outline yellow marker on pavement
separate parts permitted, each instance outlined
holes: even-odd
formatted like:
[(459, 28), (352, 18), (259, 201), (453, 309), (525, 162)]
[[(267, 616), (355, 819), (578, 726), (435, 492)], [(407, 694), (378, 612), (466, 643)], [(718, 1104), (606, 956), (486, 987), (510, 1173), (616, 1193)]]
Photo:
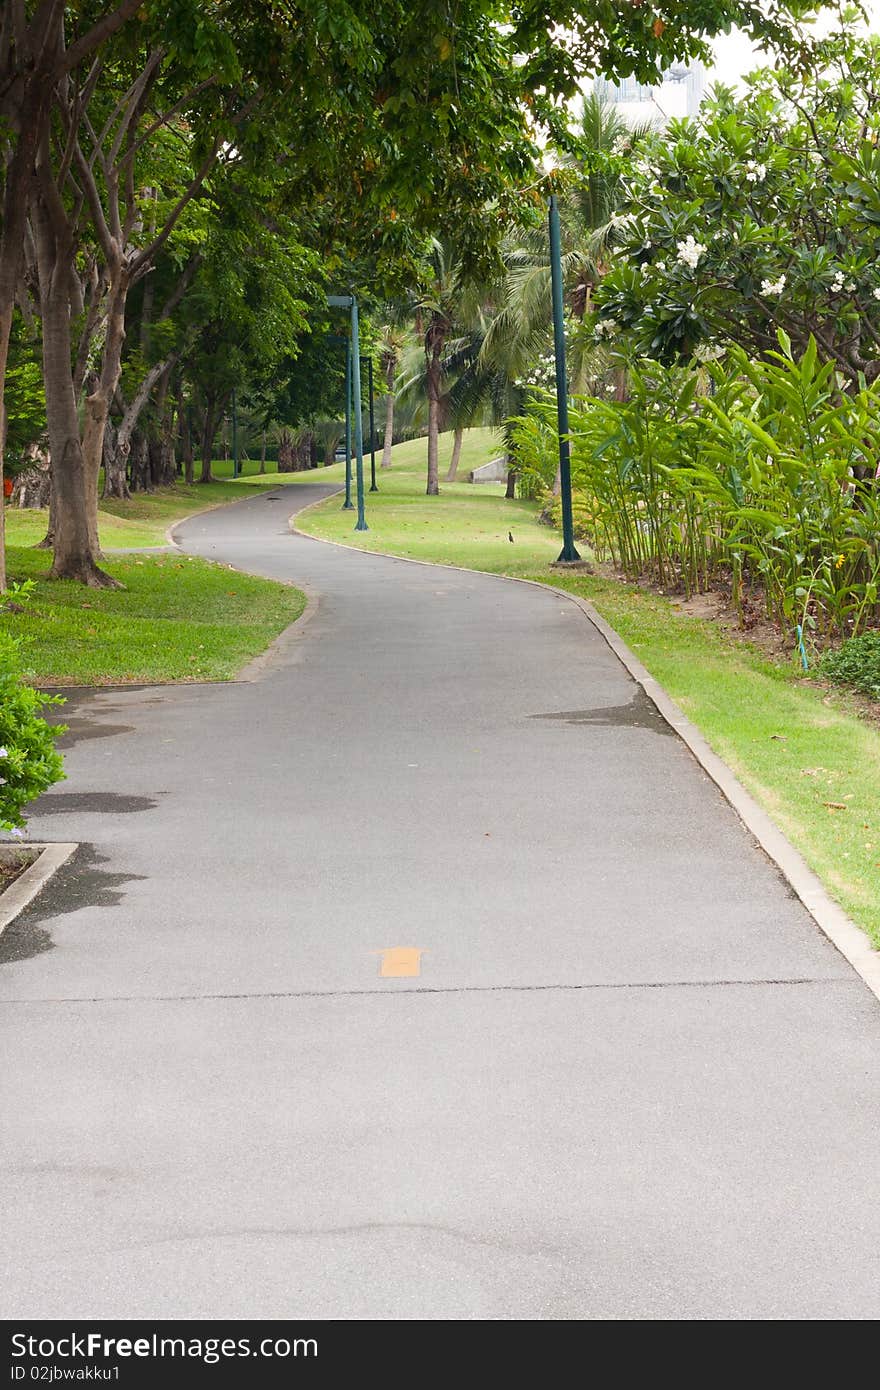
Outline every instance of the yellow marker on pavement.
[(420, 976), (422, 949), (409, 947), (396, 947), (386, 949), (381, 952), (382, 961), (379, 973), (381, 977), (415, 977)]

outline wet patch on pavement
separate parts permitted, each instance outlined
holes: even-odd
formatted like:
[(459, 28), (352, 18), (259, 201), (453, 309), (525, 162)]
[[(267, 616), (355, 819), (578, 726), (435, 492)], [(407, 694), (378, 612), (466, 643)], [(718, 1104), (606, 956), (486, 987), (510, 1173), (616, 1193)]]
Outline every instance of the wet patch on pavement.
[(108, 814), (133, 813), (154, 809), (158, 803), (153, 798), (106, 792), (72, 793), (48, 793), (39, 798), (32, 811), (37, 814), (63, 815), (83, 812)]
[(145, 875), (108, 871), (100, 866), (109, 862), (108, 857), (100, 854), (92, 846), (84, 844), (79, 847), (70, 859), (52, 878), (41, 892), (7, 928), (0, 937), (0, 966), (32, 958), (55, 948), (55, 941), (46, 926), (55, 918), (87, 908), (114, 908), (122, 901), (124, 884), (144, 879)]
[(566, 723), (572, 725), (586, 725), (602, 727), (647, 729), (653, 732), (669, 736), (675, 736), (673, 729), (660, 714), (656, 707), (644, 691), (639, 688), (632, 701), (622, 705), (604, 706), (582, 710), (555, 712), (531, 715), (529, 718)]
[(71, 717), (66, 722), (66, 733), (57, 740), (57, 746), (63, 750), (74, 746), (82, 741), (93, 739), (100, 739), (134, 731), (134, 725), (105, 723), (83, 718)]

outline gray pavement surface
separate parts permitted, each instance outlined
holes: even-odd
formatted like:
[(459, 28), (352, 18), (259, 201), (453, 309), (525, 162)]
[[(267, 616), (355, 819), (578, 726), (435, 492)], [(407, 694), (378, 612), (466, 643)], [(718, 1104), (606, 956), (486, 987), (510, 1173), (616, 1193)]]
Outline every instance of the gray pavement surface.
[[(870, 1319), (880, 1314), (880, 1014), (875, 999), (817, 928), (684, 746), (668, 730), (583, 614), (551, 591), (344, 550), (288, 533), (286, 516), (331, 489), (303, 484), (192, 519), (177, 534), (186, 550), (306, 587), (317, 608), (255, 683), (113, 690), (71, 698), (67, 780), (38, 802), (31, 837), (83, 842), (76, 856), (0, 941), (3, 1277), (0, 1310), (5, 1317), (319, 1317), (369, 1319)], [(424, 951), (418, 978), (380, 978), (381, 950), (402, 945)]]

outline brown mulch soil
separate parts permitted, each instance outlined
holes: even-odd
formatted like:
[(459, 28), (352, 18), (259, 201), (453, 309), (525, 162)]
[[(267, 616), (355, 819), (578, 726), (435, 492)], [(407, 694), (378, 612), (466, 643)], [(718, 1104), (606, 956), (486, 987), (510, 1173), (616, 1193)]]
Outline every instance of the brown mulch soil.
[(36, 856), (33, 852), (23, 849), (10, 848), (3, 846), (0, 850), (0, 895), (34, 862)]

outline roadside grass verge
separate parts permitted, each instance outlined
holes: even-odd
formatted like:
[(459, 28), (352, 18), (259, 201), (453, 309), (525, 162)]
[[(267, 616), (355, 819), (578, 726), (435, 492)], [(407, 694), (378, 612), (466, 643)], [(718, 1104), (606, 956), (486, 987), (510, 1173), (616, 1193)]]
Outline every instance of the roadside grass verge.
[(354, 533), (352, 512), (341, 513), (335, 497), (311, 507), (296, 523), (305, 533), (371, 550), (535, 580), (567, 590), (591, 601), (703, 733), (705, 738), (792, 841), (838, 902), (880, 948), (880, 728), (858, 715), (849, 696), (804, 677), (793, 660), (775, 661), (718, 623), (677, 612), (671, 600), (610, 579), (549, 570), (560, 549), (560, 536), (537, 523), (537, 505), (505, 500), (502, 485), (441, 484), (441, 498), (424, 497), (424, 441), (416, 454), (409, 443), (394, 450), (395, 468), (382, 474), (379, 494), (367, 496), (368, 533)]
[(8, 630), (25, 638), (24, 661), (26, 679), (44, 686), (227, 680), (268, 646), (282, 630), (301, 616), (306, 597), (295, 588), (239, 573), (222, 566), (177, 554), (115, 558), (106, 563), (107, 570), (127, 586), (124, 590), (92, 590), (71, 582), (45, 580), (49, 557), (45, 552), (9, 547), (8, 569), (12, 580), (36, 579), (35, 593), (22, 614), (3, 614)]

